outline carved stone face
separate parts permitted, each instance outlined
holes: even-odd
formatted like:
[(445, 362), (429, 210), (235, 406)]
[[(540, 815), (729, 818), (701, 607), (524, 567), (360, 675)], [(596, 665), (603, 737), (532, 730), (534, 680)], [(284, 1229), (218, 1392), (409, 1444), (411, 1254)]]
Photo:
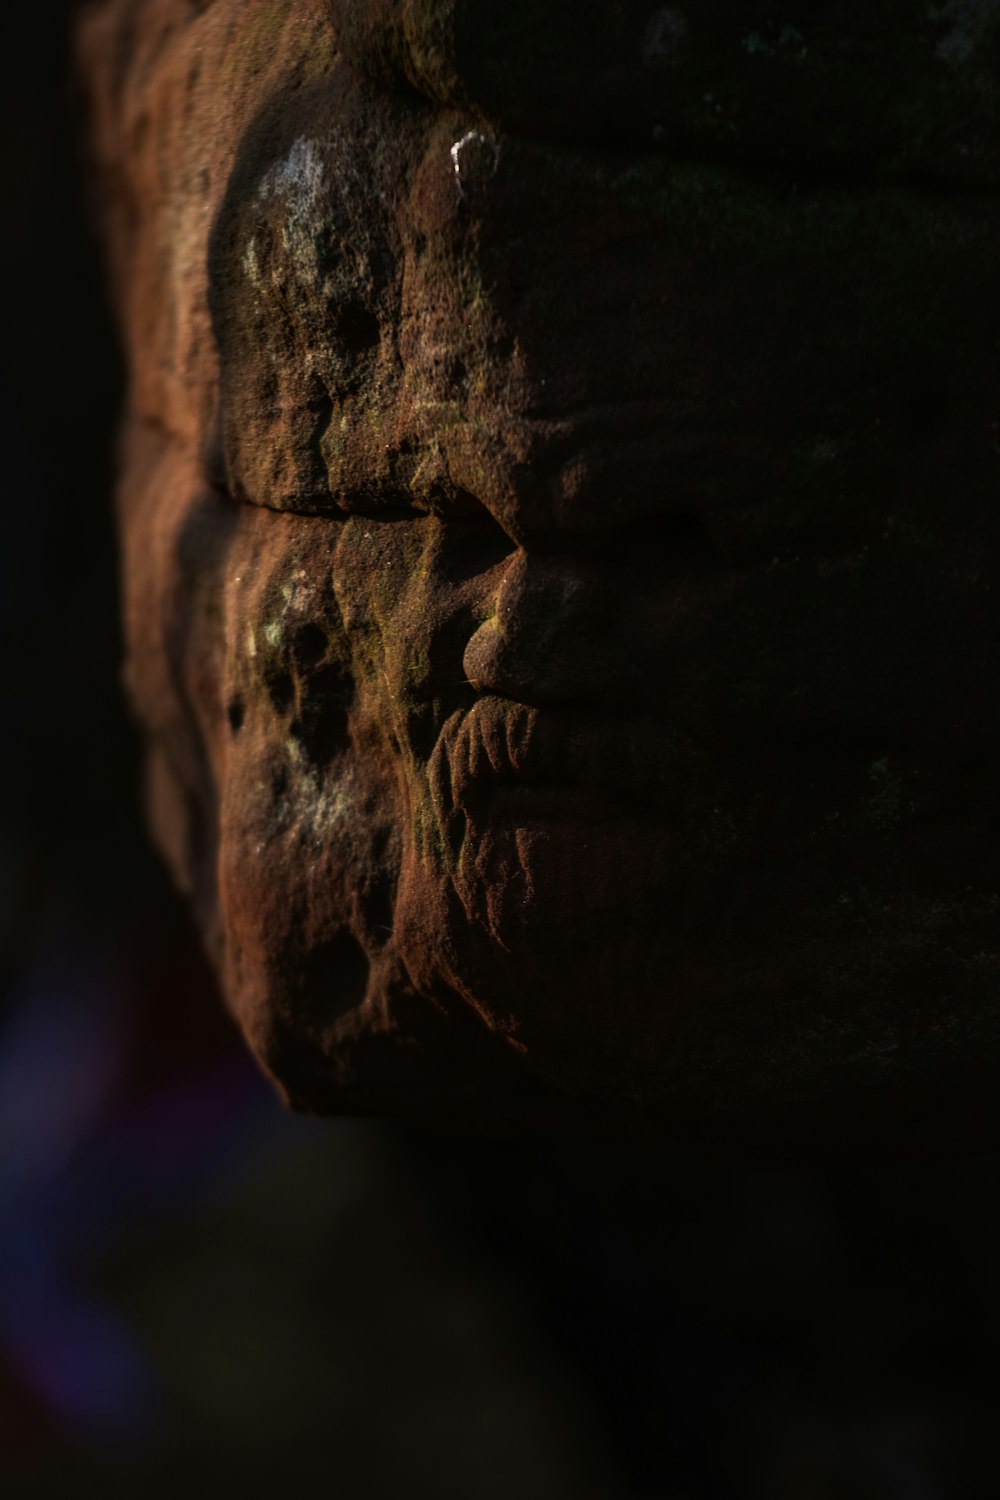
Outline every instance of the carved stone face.
[(148, 734), (152, 815), (159, 839), (192, 894), (231, 1003), (253, 1046), (294, 1105), (475, 1123), (659, 1129), (681, 1138), (932, 1136), (985, 1094), (1000, 1042), (999, 646), (1000, 312), (994, 292), (1000, 181), (997, 4), (851, 4), (791, 5), (780, 28), (749, 0), (676, 8), (428, 0), (424, 3), (148, 2), (105, 6), (86, 33), (113, 271), (132, 368), (121, 501), (131, 693)]

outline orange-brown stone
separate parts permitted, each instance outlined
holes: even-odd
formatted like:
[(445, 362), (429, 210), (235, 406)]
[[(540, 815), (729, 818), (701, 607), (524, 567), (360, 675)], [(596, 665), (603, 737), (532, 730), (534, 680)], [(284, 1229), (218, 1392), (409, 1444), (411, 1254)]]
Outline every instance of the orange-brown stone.
[(234, 1013), (292, 1104), (321, 1112), (378, 1112), (465, 1126), (651, 1130), (679, 1139), (811, 1154), (862, 1141), (916, 1146), (988, 1136), (1000, 1039), (1000, 846), (998, 842), (1000, 322), (993, 286), (999, 223), (998, 5), (790, 4), (779, 27), (751, 0), (688, 7), (392, 0), (110, 0), (93, 12), (83, 36), (109, 259), (130, 371), (121, 489), (129, 689), (147, 737), (151, 815), (158, 840), (194, 903)]

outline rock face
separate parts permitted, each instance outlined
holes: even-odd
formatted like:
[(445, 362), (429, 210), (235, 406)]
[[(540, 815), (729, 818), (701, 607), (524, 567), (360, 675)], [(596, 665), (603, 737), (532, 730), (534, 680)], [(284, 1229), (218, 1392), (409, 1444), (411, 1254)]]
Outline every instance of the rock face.
[(781, 11), (746, 0), (664, 8), (564, 0), (112, 0), (94, 10), (82, 35), (110, 265), (131, 372), (121, 487), (129, 688), (146, 736), (155, 834), (193, 901), (235, 1014), (292, 1105), (314, 1111), (388, 1113), (458, 1126), (657, 1130), (671, 1138), (820, 1152), (852, 1141), (929, 1142), (992, 1130), (990, 1077), (1000, 1058), (1000, 608), (1000, 311), (994, 289), (1000, 221), (1000, 5), (995, 0), (794, 2)]

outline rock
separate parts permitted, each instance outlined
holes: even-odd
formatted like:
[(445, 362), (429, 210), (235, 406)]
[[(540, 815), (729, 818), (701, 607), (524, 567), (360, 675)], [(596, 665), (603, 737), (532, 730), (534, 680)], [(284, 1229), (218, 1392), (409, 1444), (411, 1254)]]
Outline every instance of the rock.
[(191, 897), (230, 1002), (255, 1051), (295, 1108), (427, 1119), (446, 1128), (632, 1131), (773, 1157), (934, 1148), (995, 1138), (992, 1076), (1000, 1056), (998, 798), (1000, 619), (993, 587), (1000, 550), (1000, 316), (992, 287), (998, 231), (997, 4), (788, 6), (776, 25), (748, 0), (663, 9), (462, 0), (358, 4), (112, 0), (95, 10), (82, 37), (109, 260), (131, 372), (120, 494), (130, 694), (147, 737), (151, 815), (157, 839)]

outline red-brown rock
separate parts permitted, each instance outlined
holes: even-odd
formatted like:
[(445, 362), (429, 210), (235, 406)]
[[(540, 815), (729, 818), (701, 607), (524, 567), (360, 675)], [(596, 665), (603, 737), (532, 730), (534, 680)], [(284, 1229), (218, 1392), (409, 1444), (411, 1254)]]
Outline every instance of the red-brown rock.
[(131, 371), (121, 487), (129, 688), (148, 737), (150, 800), (156, 836), (194, 902), (230, 1002), (255, 1050), (293, 1105), (323, 1112), (381, 1112), (453, 1125), (625, 1129), (788, 1153), (989, 1139), (1000, 1041), (1000, 608), (1000, 316), (994, 286), (999, 225), (998, 4), (793, 3), (778, 26), (751, 0), (671, 7), (494, 1), (115, 0), (96, 9), (83, 36), (109, 255)]

